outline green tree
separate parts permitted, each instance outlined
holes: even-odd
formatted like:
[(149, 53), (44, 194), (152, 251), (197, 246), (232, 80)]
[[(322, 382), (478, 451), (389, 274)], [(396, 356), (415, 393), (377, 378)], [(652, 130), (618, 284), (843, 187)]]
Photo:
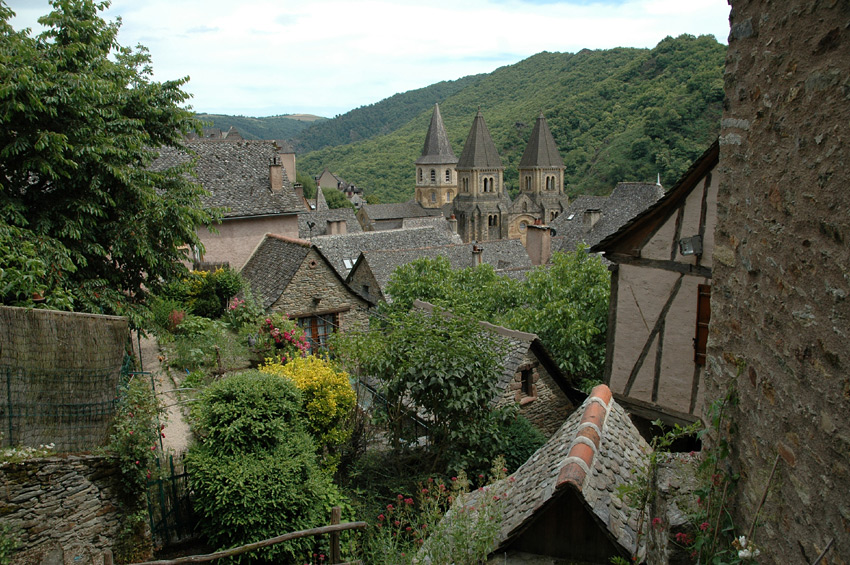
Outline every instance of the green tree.
[(145, 313), (144, 298), (164, 281), (185, 273), (186, 246), (201, 246), (194, 228), (212, 223), (219, 215), (200, 206), (203, 190), (185, 175), (191, 165), (156, 172), (148, 168), (161, 146), (182, 147), (183, 135), (198, 128), (191, 111), (179, 106), (189, 98), (180, 88), (189, 79), (161, 82), (152, 81), (151, 61), (146, 48), (128, 49), (115, 41), (121, 21), (109, 24), (98, 15), (109, 2), (95, 4), (92, 0), (52, 0), (53, 11), (38, 21), (47, 29), (33, 38), (29, 30), (15, 31), (8, 22), (14, 13), (0, 1), (0, 113), (4, 127), (0, 128), (0, 227), (19, 238), (23, 245), (14, 251), (3, 245), (0, 266), (15, 263), (19, 284), (12, 289), (5, 280), (0, 301), (7, 304), (28, 304), (34, 292), (50, 299), (55, 295), (69, 299), (53, 300), (54, 305), (82, 311), (130, 314), (137, 322)]
[(296, 171), (296, 182), (301, 183), (303, 187), (305, 197), (310, 199), (316, 197), (317, 186), (315, 178), (310, 175), (300, 171)]
[(354, 206), (352, 203), (341, 191), (334, 188), (323, 188), (322, 191), (329, 208), (332, 209), (351, 207), (353, 210)]

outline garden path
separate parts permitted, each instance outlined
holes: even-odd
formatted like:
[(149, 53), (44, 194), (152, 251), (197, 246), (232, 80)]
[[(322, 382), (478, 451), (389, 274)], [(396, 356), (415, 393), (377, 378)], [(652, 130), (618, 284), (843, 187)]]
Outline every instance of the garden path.
[(178, 402), (181, 395), (175, 391), (179, 386), (169, 370), (162, 365), (162, 353), (154, 336), (141, 337), (140, 347), (143, 370), (152, 374), (157, 395), (161, 403), (166, 406), (167, 419), (164, 423), (163, 449), (167, 453), (182, 454), (186, 452), (191, 438), (191, 430), (186, 420), (182, 407)]

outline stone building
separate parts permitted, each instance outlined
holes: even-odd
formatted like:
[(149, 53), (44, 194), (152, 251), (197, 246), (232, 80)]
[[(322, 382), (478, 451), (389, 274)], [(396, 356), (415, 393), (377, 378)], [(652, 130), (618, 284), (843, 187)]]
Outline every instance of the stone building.
[(440, 208), (446, 204), (450, 204), (457, 194), (457, 178), (456, 167), (458, 160), (453, 151), (440, 113), (439, 107), (436, 103), (424, 144), (422, 154), (415, 162), (416, 172), (415, 200), (425, 208)]
[(366, 327), (368, 323), (368, 310), (372, 305), (368, 300), (352, 290), (340, 276), (319, 248), (307, 241), (268, 233), (241, 271), (254, 296), (264, 311), (284, 313), (304, 329), (312, 347), (322, 347), (331, 333), (355, 327)]
[(448, 227), (440, 209), (426, 208), (415, 200), (402, 203), (374, 204), (365, 204), (361, 206), (356, 215), (363, 231), (375, 231), (400, 229), (411, 226), (411, 221), (432, 220), (431, 225), (442, 225), (444, 229)]
[[(187, 146), (198, 157), (195, 169), (197, 180), (210, 194), (201, 200), (206, 208), (224, 208), (222, 223), (216, 226), (217, 234), (201, 228), (198, 233), (206, 251), (196, 258), (200, 263), (227, 263), (234, 269), (240, 269), (267, 232), (293, 237), (298, 237), (298, 214), (307, 210), (303, 197), (297, 193), (291, 181), (295, 174), (294, 157), (289, 148), (273, 141), (252, 141), (225, 139), (205, 139), (186, 142)], [(167, 147), (162, 147), (159, 158), (152, 164), (153, 169), (170, 167), (189, 162), (190, 154)]]
[(705, 399), (722, 399), (731, 386), (737, 393), (737, 404), (727, 406), (725, 415), (733, 422), (731, 470), (741, 476), (728, 507), (742, 534), (757, 519), (754, 536), (762, 554), (758, 561), (768, 563), (839, 563), (850, 563), (850, 389), (848, 336), (850, 332), (850, 221), (850, 180), (848, 132), (850, 121), (850, 10), (847, 2), (731, 0), (731, 30), (724, 77), (726, 97), (720, 135), (718, 214), (715, 236), (712, 302)]
[(604, 378), (619, 403), (644, 420), (645, 430), (650, 428), (649, 423), (659, 418), (667, 424), (687, 425), (702, 417), (703, 378), (710, 311), (711, 284), (718, 185), (723, 177), (717, 172), (718, 146), (716, 141), (662, 199), (590, 249), (612, 262), (611, 295), (609, 306), (608, 341)]

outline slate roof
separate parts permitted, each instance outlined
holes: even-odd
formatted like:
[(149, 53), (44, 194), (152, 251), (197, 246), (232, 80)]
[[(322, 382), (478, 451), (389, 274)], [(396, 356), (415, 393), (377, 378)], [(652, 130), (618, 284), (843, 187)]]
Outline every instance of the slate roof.
[[(654, 183), (620, 182), (609, 197), (589, 196), (582, 196), (575, 199), (565, 211), (549, 224), (558, 234), (553, 238), (552, 251), (574, 251), (581, 242), (592, 246), (616, 231), (632, 218), (652, 205), (662, 197), (664, 192), (662, 187)], [(590, 228), (584, 221), (585, 213), (592, 210), (600, 211), (600, 219)]]
[[(395, 269), (423, 257), (433, 258), (439, 256), (447, 258), (453, 269), (461, 269), (474, 266), (472, 249), (474, 244), (453, 244), (439, 246), (396, 249), (383, 249), (364, 251), (358, 259), (354, 269), (364, 268), (367, 264), (378, 284), (382, 293)], [(519, 240), (496, 240), (477, 245), (482, 249), (481, 262), (492, 265), (496, 269), (531, 266), (530, 259), (524, 247)]]
[(419, 165), (440, 164), (456, 164), (458, 160), (453, 151), (440, 112), (438, 104), (435, 104), (430, 123), (423, 147), (422, 155), (416, 160), (415, 164)]
[[(319, 205), (315, 210), (303, 213), (298, 215), (299, 237), (303, 239), (309, 239), (313, 237), (324, 235), (327, 233), (327, 223), (330, 221), (345, 221), (347, 233), (361, 233), (362, 229), (353, 209), (348, 207), (336, 209), (330, 209), (325, 206), (324, 208)], [(309, 223), (314, 223), (311, 230)]]
[(462, 152), (455, 169), (468, 169), (483, 168), (487, 169), (502, 168), (502, 163), (493, 141), (480, 110), (479, 109), (471, 127)]
[(442, 211), (438, 208), (431, 209), (425, 208), (414, 199), (401, 203), (377, 204), (364, 204), (361, 208), (368, 216), (372, 221), (382, 220), (406, 218), (442, 216)]
[(303, 240), (272, 234), (267, 234), (243, 267), (241, 273), (245, 281), (249, 283), (251, 291), (256, 300), (265, 311), (281, 296), (310, 250), (310, 242)]
[(552, 168), (564, 168), (564, 163), (559, 151), (556, 143), (542, 112), (538, 117), (530, 137), (529, 142), (521, 158), (519, 165), (520, 169), (537, 167)]
[[(224, 219), (260, 216), (293, 214), (307, 210), (304, 203), (295, 192), (285, 170), (282, 190), (276, 193), (271, 191), (269, 165), (274, 156), (280, 153), (280, 146), (273, 141), (262, 141), (196, 140), (186, 142), (187, 147), (197, 155), (196, 173), (197, 181), (211, 194), (202, 198), (204, 207), (225, 207)], [(155, 171), (187, 163), (191, 157), (185, 152), (166, 147), (160, 149), (160, 156), (150, 165)]]
[(614, 400), (607, 386), (599, 385), (551, 438), (506, 480), (495, 487), (506, 494), (506, 500), (499, 506), (503, 512), (503, 521), (496, 549), (507, 547), (541, 512), (571, 497), (561, 497), (569, 490), (573, 491), (599, 527), (603, 528), (623, 548), (631, 554), (636, 549), (639, 556), (644, 554), (644, 547), (636, 548), (637, 543), (638, 512), (625, 504), (618, 496), (617, 488), (634, 480), (636, 472), (651, 449), (634, 426), (625, 410)]
[[(432, 227), (375, 231), (334, 235), (326, 235), (313, 238), (312, 243), (319, 248), (336, 271), (344, 278), (362, 252), (383, 249), (394, 249), (420, 247), (424, 245), (444, 245), (454, 243), (461, 243), (459, 237), (445, 229), (439, 229)], [(350, 262), (347, 267), (346, 261)]]

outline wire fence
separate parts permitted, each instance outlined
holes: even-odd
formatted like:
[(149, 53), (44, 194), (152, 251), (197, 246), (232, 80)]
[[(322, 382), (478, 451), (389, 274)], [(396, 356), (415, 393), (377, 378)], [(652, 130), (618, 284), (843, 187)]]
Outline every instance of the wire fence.
[(128, 338), (127, 320), (123, 318), (20, 308), (0, 307), (0, 445), (7, 447), (18, 446), (51, 446), (55, 452), (89, 451), (107, 443), (116, 408), (118, 386), (124, 366), (130, 360), (124, 356)]

